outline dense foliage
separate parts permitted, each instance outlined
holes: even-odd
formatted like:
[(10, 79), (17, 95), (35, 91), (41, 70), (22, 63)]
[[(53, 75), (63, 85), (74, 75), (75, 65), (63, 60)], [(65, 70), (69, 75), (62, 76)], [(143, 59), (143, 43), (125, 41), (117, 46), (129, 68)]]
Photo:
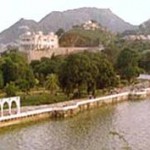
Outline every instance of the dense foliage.
[(140, 69), (138, 66), (139, 56), (137, 52), (129, 49), (124, 49), (124, 51), (123, 49), (118, 57), (117, 62), (117, 68), (119, 73), (123, 79), (127, 79), (129, 81), (134, 78), (137, 77), (141, 70)]
[[(41, 74), (43, 80), (46, 81), (47, 88), (51, 89), (51, 90), (56, 88), (58, 84), (57, 83), (59, 82), (59, 85), (64, 92), (68, 95), (72, 93), (74, 97), (80, 97), (82, 92), (92, 93), (94, 94), (96, 89), (102, 89), (110, 87), (116, 86), (118, 82), (117, 81), (116, 74), (114, 70), (112, 65), (103, 54), (99, 53), (84, 52), (82, 53), (72, 54), (67, 57), (54, 57), (50, 59), (46, 58), (43, 58), (40, 62), (38, 61), (32, 61), (31, 63), (35, 76), (39, 79), (37, 80), (41, 81)], [(56, 77), (54, 76), (58, 76), (59, 81), (57, 82)], [(41, 84), (42, 86), (42, 82), (40, 82)]]
[(12, 85), (12, 83), (20, 89), (24, 91), (28, 90), (33, 87), (35, 83), (34, 76), (33, 72), (26, 59), (25, 56), (18, 52), (14, 51), (11, 52), (3, 55), (0, 60), (0, 70), (1, 68), (0, 77), (0, 86), (2, 89), (4, 85), (5, 86)]
[(150, 50), (146, 50), (148, 51), (143, 51), (145, 52), (141, 53), (140, 66), (142, 68), (148, 73), (150, 73)]
[[(150, 73), (150, 62), (149, 51), (137, 51), (129, 47), (127, 48), (119, 49), (118, 44), (116, 45), (113, 43), (109, 43), (106, 48), (106, 49), (100, 52), (95, 51), (91, 52), (87, 51), (78, 53), (71, 54), (67, 56), (53, 56), (50, 58), (43, 58), (40, 60), (35, 60), (28, 64), (26, 57), (22, 53), (15, 51), (11, 51), (2, 55), (0, 59), (0, 89), (5, 92), (7, 96), (11, 96), (18, 95), (18, 91), (19, 92), (23, 93), (23, 99), (30, 99), (30, 96), (27, 94), (31, 94), (33, 90), (38, 96), (38, 93), (45, 93), (45, 95), (51, 95), (56, 102), (57, 97), (61, 99), (59, 95), (63, 95), (63, 101), (67, 95), (69, 97), (66, 99), (73, 98), (78, 98), (86, 96), (91, 94), (96, 95), (97, 91), (106, 89), (110, 89), (117, 86), (121, 83), (120, 80), (125, 80), (130, 83), (132, 81), (139, 75), (139, 73), (144, 71)], [(45, 97), (40, 104), (46, 103), (50, 103), (52, 102)], [(39, 104), (39, 102), (33, 102), (33, 104)]]
[(100, 27), (100, 29), (92, 30), (85, 30), (81, 28), (76, 28), (72, 29), (67, 32), (63, 33), (60, 39), (60, 46), (65, 47), (96, 47), (102, 44), (106, 46), (107, 45), (112, 42), (115, 38), (115, 37), (111, 32), (104, 30), (103, 31)]

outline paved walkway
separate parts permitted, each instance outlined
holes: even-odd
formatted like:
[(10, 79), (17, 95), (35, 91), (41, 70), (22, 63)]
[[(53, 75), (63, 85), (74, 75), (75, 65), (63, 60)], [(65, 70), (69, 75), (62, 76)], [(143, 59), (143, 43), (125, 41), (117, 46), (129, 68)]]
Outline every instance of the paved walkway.
[[(49, 108), (61, 108), (65, 106), (70, 106), (76, 104), (77, 102), (81, 102), (87, 100), (87, 98), (83, 99), (77, 99), (63, 102), (57, 103), (46, 105), (30, 106), (21, 106), (21, 112), (26, 112), (35, 110), (39, 110)], [(143, 88), (149, 87), (149, 84), (145, 86), (143, 85), (145, 84), (139, 83), (141, 84), (137, 84), (133, 86), (123, 87), (125, 88), (117, 89), (117, 88), (110, 92), (108, 95), (117, 94), (124, 92), (127, 92), (132, 90), (133, 87), (134, 89), (135, 90), (138, 86), (138, 90), (141, 90)], [(8, 115), (8, 110), (4, 110), (4, 116)], [(15, 114), (16, 113), (16, 109), (12, 109), (12, 114)]]
[[(73, 100), (61, 102), (52, 104), (44, 105), (30, 106), (21, 106), (21, 112), (27, 112), (35, 110), (39, 110), (49, 108), (57, 108), (55, 107), (60, 108), (61, 108), (65, 106), (70, 106), (75, 104), (80, 101), (84, 101), (86, 99), (75, 99), (77, 100)], [(17, 109), (15, 108), (13, 109), (12, 110), (12, 114), (16, 114), (17, 113)], [(5, 110), (4, 111), (4, 116), (7, 116), (9, 114), (7, 109)]]

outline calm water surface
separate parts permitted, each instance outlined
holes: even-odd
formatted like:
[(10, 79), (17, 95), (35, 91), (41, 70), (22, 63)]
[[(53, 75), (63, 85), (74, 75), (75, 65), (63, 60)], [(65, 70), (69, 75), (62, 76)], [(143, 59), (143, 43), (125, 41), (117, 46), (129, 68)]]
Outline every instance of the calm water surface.
[(18, 126), (5, 129), (2, 131), (0, 131), (0, 150), (150, 150), (150, 100), (143, 100), (145, 101), (130, 102), (126, 102), (116, 105), (106, 107), (84, 112), (72, 118), (67, 119), (63, 120), (50, 120), (38, 123), (22, 126)]

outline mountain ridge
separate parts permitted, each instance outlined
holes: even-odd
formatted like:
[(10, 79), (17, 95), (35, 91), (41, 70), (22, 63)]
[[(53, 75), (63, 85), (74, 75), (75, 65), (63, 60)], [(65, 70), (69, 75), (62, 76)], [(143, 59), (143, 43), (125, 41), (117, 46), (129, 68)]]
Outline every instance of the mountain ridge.
[(71, 29), (73, 25), (79, 25), (89, 20), (94, 20), (101, 24), (103, 26), (109, 29), (110, 31), (115, 32), (122, 32), (126, 30), (131, 30), (136, 28), (136, 26), (132, 25), (131, 24), (126, 22), (122, 19), (113, 13), (110, 9), (106, 8), (100, 9), (102, 8), (90, 7), (81, 7), (83, 8), (69, 9), (71, 10), (61, 11), (54, 11), (48, 14), (44, 17), (38, 22), (37, 22), (33, 20), (21, 19), (11, 26), (0, 33), (0, 43), (6, 44), (12, 42), (17, 42), (17, 39), (18, 41), (20, 35), (29, 30), (30, 31), (36, 31), (40, 30), (44, 32), (45, 33), (51, 32), (51, 31), (55, 32), (60, 28), (67, 30)]
[[(70, 27), (77, 24), (81, 24), (86, 21), (91, 20), (96, 20), (96, 21), (109, 29), (114, 32), (121, 32), (127, 29), (132, 29), (135, 27), (129, 23), (126, 22), (122, 19), (116, 15), (109, 9), (108, 8), (106, 9), (103, 8), (103, 9), (92, 7), (84, 7), (80, 8), (67, 10), (62, 12), (56, 11), (50, 13), (40, 20), (39, 24), (40, 24), (42, 27), (44, 23), (44, 27), (49, 29), (50, 27), (51, 26), (47, 25), (49, 20), (53, 20), (54, 21), (53, 24), (56, 24), (58, 29), (58, 27), (60, 28), (63, 26), (63, 27), (65, 29), (72, 28)], [(70, 21), (66, 23), (70, 25), (68, 25), (64, 26), (60, 23), (63, 23), (63, 21), (61, 21), (66, 19)], [(56, 18), (58, 18), (59, 18), (59, 20), (60, 24), (54, 23), (59, 21), (56, 20)], [(54, 32), (56, 29), (56, 28), (53, 27)], [(79, 17), (80, 15), (80, 19)]]

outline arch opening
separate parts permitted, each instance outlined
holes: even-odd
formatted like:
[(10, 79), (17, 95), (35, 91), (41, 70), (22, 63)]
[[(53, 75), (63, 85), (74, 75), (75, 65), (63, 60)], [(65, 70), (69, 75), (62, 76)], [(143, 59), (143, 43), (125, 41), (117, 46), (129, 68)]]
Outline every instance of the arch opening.
[(2, 116), (6, 116), (10, 115), (9, 104), (8, 102), (4, 102), (3, 105), (3, 112)]
[(11, 98), (6, 98), (0, 99), (0, 109), (1, 109), (0, 113), (0, 117), (8, 116), (11, 115), (15, 115), (20, 113), (20, 97), (9, 97)]
[(18, 110), (16, 109), (18, 109), (17, 105), (15, 101), (12, 101), (11, 104), (11, 115), (16, 114), (17, 114)]

